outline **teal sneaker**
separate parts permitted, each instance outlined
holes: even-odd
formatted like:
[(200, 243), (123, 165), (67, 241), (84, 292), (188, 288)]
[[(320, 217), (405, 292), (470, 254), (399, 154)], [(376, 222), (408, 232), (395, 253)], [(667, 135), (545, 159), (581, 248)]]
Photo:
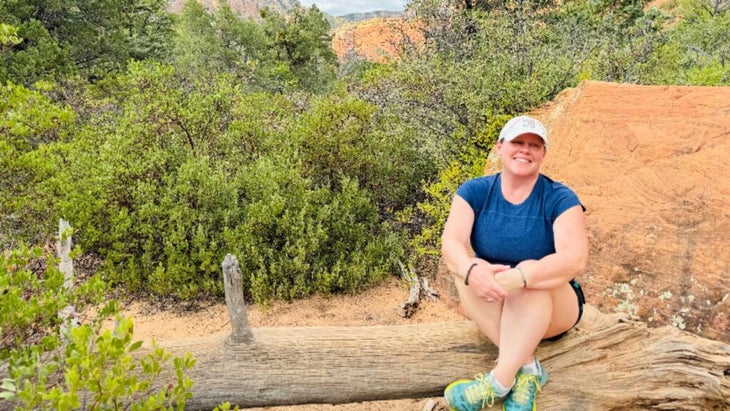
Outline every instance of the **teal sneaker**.
[(538, 375), (524, 373), (519, 371), (516, 378), (516, 382), (510, 393), (503, 404), (503, 411), (536, 411), (536, 395), (548, 381), (548, 373), (536, 359), (539, 372)]
[(490, 374), (477, 374), (473, 380), (463, 379), (452, 382), (446, 389), (444, 395), (447, 405), (450, 411), (478, 411), (493, 405), (495, 401), (503, 397), (496, 395), (493, 385), (493, 378)]

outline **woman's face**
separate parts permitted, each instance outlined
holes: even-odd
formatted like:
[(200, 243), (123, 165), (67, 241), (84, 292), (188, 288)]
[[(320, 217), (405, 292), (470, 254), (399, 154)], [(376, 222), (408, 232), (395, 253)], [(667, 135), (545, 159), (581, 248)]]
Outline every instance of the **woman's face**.
[(496, 148), (502, 163), (503, 170), (519, 176), (526, 176), (538, 173), (542, 163), (546, 154), (546, 148), (543, 140), (539, 136), (532, 134), (523, 134), (510, 141), (498, 142)]

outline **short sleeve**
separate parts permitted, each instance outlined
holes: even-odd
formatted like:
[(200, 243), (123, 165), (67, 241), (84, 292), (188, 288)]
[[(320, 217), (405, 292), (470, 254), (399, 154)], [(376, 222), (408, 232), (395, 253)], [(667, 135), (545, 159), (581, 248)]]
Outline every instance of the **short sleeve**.
[(552, 187), (549, 204), (550, 218), (553, 222), (563, 213), (569, 209), (579, 204), (584, 212), (585, 208), (574, 191), (568, 187), (560, 183), (552, 182)]
[(467, 202), (475, 213), (478, 213), (482, 208), (487, 194), (490, 190), (490, 188), (494, 183), (494, 176), (483, 176), (467, 181), (457, 188), (456, 194)]

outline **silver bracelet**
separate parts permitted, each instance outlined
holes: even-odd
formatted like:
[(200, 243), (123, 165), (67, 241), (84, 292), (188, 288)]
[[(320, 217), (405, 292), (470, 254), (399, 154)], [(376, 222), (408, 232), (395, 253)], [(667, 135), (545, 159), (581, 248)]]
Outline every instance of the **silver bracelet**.
[(523, 283), (523, 288), (526, 288), (527, 286), (526, 277), (524, 272), (520, 267), (516, 267), (516, 268), (519, 272), (521, 276)]

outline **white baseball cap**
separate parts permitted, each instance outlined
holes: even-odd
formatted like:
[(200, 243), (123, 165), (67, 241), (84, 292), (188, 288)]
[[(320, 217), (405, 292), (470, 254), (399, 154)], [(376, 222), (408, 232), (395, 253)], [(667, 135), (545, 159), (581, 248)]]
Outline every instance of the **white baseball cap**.
[(528, 134), (534, 134), (540, 137), (547, 146), (548, 143), (546, 127), (538, 120), (523, 114), (522, 116), (515, 117), (509, 120), (502, 129), (499, 135), (499, 141), (511, 141), (521, 135)]

